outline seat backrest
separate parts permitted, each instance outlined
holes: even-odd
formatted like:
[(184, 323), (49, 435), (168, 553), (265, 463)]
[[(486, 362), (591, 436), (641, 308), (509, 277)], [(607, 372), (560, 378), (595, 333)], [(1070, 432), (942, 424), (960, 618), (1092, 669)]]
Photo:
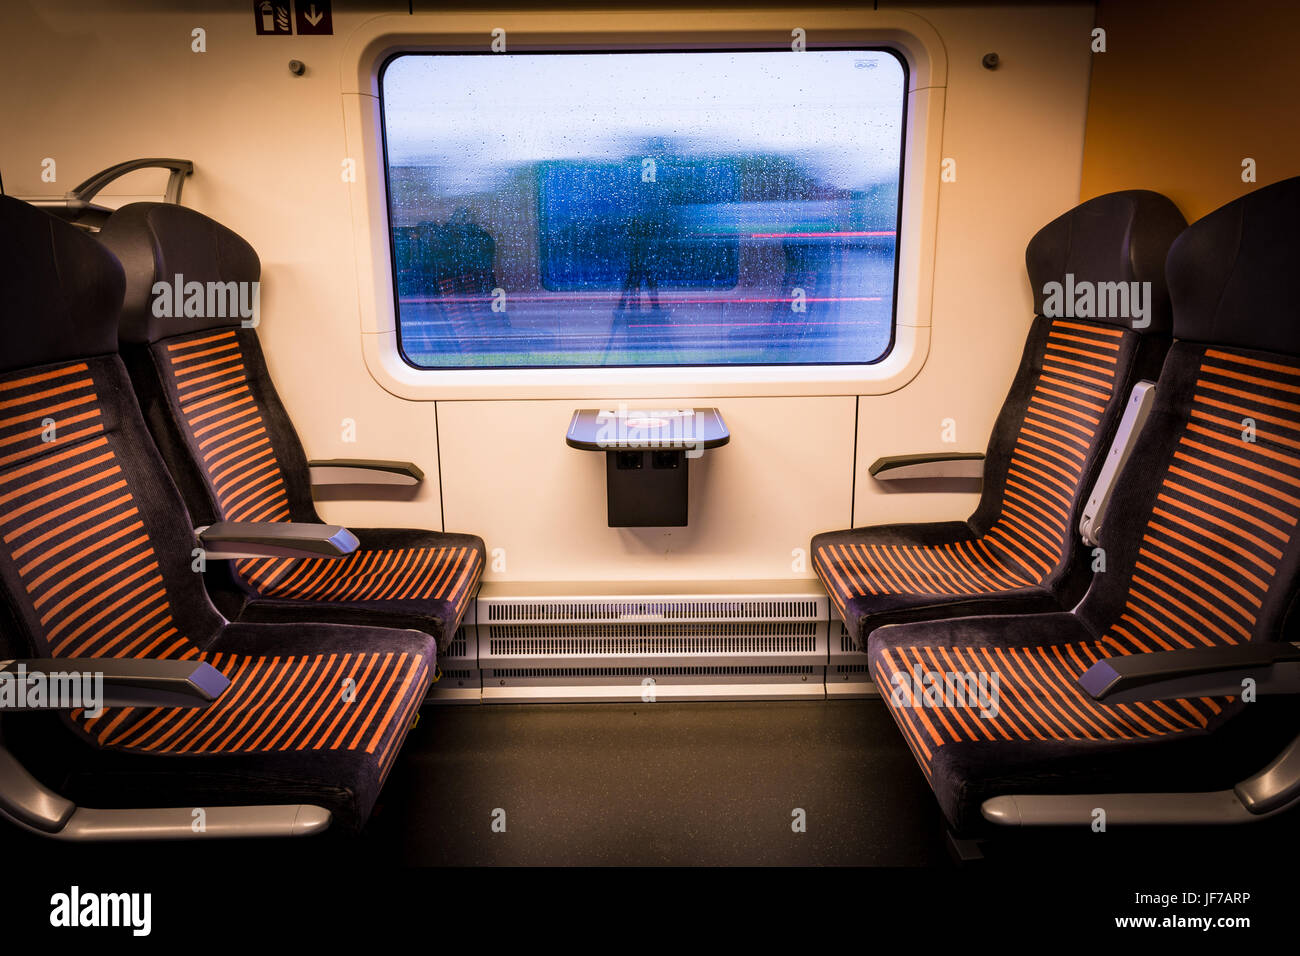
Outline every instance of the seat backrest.
[(97, 238), (118, 257), (125, 273), (126, 289), (120, 326), (121, 349), (152, 434), (196, 521), (320, 521), (311, 500), (309, 467), (302, 445), (270, 378), (257, 335), (254, 305), (260, 298), (260, 261), (254, 249), (240, 235), (194, 210), (167, 203), (133, 203), (112, 213)]
[(9, 197), (0, 197), (0, 300), (6, 304), (0, 323), (0, 587), (5, 627), (16, 632), (13, 651), (22, 656), (196, 657), (224, 624), (208, 600), (199, 576), (191, 571), (193, 541), (190, 518), (144, 424), (125, 369), (117, 353), (117, 322), (124, 286), (121, 267), (92, 237), (32, 206)]
[(1294, 265), (1300, 258), (1300, 177), (1260, 189), (1217, 210), (1190, 226), (1171, 248), (1167, 263), (1175, 339), (1159, 376), (1154, 407), (1118, 480), (1101, 538), (1106, 564), (1077, 610), (1110, 655), (1279, 639), (1294, 623), (1291, 612), (1300, 579), (1300, 317), (1292, 288)]
[(1163, 265), (1168, 248), (1187, 223), (1171, 201), (1156, 192), (1134, 190), (1107, 194), (1080, 204), (1042, 228), (1027, 245), (1026, 260), (1036, 310), (1016, 377), (994, 425), (987, 451), (982, 495), (969, 523), (995, 558), (1010, 554), (1034, 582), (1051, 587), (1071, 573), (1080, 594), (1086, 583), (1087, 566), (1075, 560), (1078, 513), (1101, 466), (1131, 388), (1139, 380), (1155, 377), (1169, 343), (1170, 311)]

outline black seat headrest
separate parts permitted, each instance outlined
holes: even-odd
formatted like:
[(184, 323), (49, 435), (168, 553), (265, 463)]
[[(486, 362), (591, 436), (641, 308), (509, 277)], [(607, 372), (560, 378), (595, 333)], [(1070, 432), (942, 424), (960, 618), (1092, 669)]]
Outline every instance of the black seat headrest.
[[(1187, 225), (1174, 203), (1162, 194), (1147, 190), (1128, 190), (1104, 194), (1080, 204), (1043, 227), (1030, 241), (1026, 250), (1026, 264), (1033, 288), (1035, 312), (1045, 314), (1048, 283), (1066, 284), (1068, 274), (1074, 287), (1081, 288), (1080, 284), (1151, 282), (1148, 324), (1136, 330), (1146, 333), (1168, 334), (1171, 329), (1169, 296), (1165, 278), (1165, 258), (1172, 243)], [(1086, 318), (1134, 329), (1131, 316), (1094, 314)]]
[[(229, 306), (229, 290), (216, 289), (215, 297), (208, 296), (210, 285), (231, 283), (250, 284), (260, 281), (260, 261), (254, 248), (235, 232), (201, 213), (176, 204), (145, 202), (126, 205), (111, 214), (97, 238), (120, 259), (127, 280), (119, 333), (122, 342), (145, 343), (211, 328), (241, 325), (246, 316)], [(193, 282), (204, 287), (203, 308), (184, 309), (184, 291)], [(159, 281), (168, 284), (167, 308), (155, 309), (154, 287)], [(247, 286), (237, 291), (246, 303), (252, 299)], [(216, 308), (208, 307), (209, 299), (214, 298)]]
[(0, 373), (116, 352), (118, 318), (123, 296), (124, 282), (121, 266), (91, 236), (28, 203), (4, 195), (0, 198)]
[(1167, 274), (1174, 307), (1174, 335), (1182, 340), (1296, 355), (1300, 355), (1300, 301), (1291, 285), (1300, 262), (1300, 177), (1294, 177), (1256, 190), (1213, 211), (1190, 226), (1174, 244), (1167, 261)]

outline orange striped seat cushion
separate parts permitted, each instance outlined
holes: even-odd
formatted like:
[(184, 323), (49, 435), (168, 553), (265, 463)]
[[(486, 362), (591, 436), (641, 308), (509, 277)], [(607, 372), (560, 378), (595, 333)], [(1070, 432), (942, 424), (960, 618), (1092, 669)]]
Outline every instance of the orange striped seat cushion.
[(482, 558), (478, 549), (466, 547), (412, 547), (390, 549), (362, 548), (343, 558), (300, 559), (288, 558), (247, 559), (236, 562), (236, 571), (264, 597), (291, 600), (343, 602), (418, 601), (445, 601), (453, 606), (457, 617), (472, 594), (479, 575)]
[[(898, 726), (928, 777), (936, 750), (951, 743), (993, 741), (1117, 741), (1159, 736), (1206, 728), (1211, 719), (1223, 712), (1230, 699), (1169, 700), (1122, 705), (1099, 704), (1080, 689), (1076, 681), (1093, 662), (1115, 654), (1104, 642), (1089, 641), (1028, 647), (974, 646), (892, 646), (872, 638), (872, 672)], [(971, 675), (985, 680), (983, 698), (978, 684), (964, 683), (962, 692), (927, 701), (928, 688), (949, 675)], [(995, 626), (1000, 617), (982, 619)], [(888, 636), (892, 628), (877, 633)]]
[(1061, 319), (1050, 322), (1042, 363), (1010, 458), (998, 516), (985, 533), (970, 540), (937, 545), (885, 545), (854, 542), (852, 532), (824, 536), (813, 557), (815, 569), (843, 618), (849, 619), (848, 602), (864, 596), (905, 594), (949, 597), (1003, 592), (1038, 585), (1062, 564), (1071, 534), (1074, 502), (1119, 376), (1118, 361), (1123, 330)]
[[(1300, 513), (1300, 367), (1250, 355), (1207, 348), (1195, 371), (1195, 390), (1145, 523), (1120, 613), (1097, 637), (1036, 646), (999, 640), (1021, 626), (1006, 618), (969, 619), (947, 625), (957, 632), (980, 631), (979, 643), (935, 641), (945, 625), (907, 625), (879, 630), (869, 644), (873, 673), (898, 725), (928, 775), (935, 752), (947, 744), (972, 741), (1127, 740), (1205, 729), (1235, 698), (1198, 698), (1120, 705), (1097, 704), (1076, 685), (1079, 676), (1102, 657), (1231, 644), (1276, 637), (1258, 633), (1257, 618), (1271, 589), (1292, 586), (1276, 579), (1285, 554), (1293, 550)], [(971, 674), (999, 680), (997, 716), (980, 716), (981, 702), (951, 697), (932, 707), (915, 692), (926, 675)], [(1018, 619), (1028, 628), (1037, 620), (1046, 632), (1062, 616), (1084, 635), (1089, 605), (1104, 600), (1106, 585), (1121, 586), (1122, 571), (1111, 570), (1080, 608), (1080, 614)]]
[(350, 751), (366, 753), (386, 774), (428, 683), (428, 657), (411, 652), (374, 652), (260, 656), (215, 653), (197, 655), (228, 676), (232, 685), (220, 699), (205, 709), (161, 708), (114, 708), (92, 719), (77, 711), (72, 717), (102, 746), (170, 754), (208, 754), (289, 751)]

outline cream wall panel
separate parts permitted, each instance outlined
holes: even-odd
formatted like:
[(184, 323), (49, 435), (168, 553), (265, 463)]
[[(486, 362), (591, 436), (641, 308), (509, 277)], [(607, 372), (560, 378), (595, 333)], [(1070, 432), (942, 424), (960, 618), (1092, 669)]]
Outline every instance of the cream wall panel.
[(439, 423), (444, 460), (459, 464), (444, 471), (444, 503), (449, 529), (476, 529), (493, 549), (503, 549), (506, 570), (489, 568), (486, 578), (515, 580), (772, 579), (813, 576), (812, 568), (795, 566), (795, 549), (806, 550), (811, 530), (841, 527), (848, 521), (853, 449), (842, 437), (852, 434), (855, 399), (847, 397), (698, 400), (686, 396), (676, 406), (718, 406), (733, 436), (730, 443), (691, 461), (688, 528), (614, 529), (607, 527), (605, 453), (569, 449), (564, 439), (573, 411), (592, 403), (557, 401), (439, 403)]

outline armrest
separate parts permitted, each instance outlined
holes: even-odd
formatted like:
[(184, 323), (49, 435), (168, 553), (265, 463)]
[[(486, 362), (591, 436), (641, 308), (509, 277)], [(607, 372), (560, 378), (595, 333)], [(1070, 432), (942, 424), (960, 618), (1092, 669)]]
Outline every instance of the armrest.
[(425, 476), (419, 466), (409, 462), (357, 459), (309, 460), (312, 486), (350, 484), (362, 484), (412, 486), (419, 484)]
[(946, 478), (982, 478), (985, 455), (981, 453), (926, 453), (883, 457), (878, 459), (869, 466), (869, 474), (879, 480)]
[(231, 681), (207, 662), (137, 658), (44, 658), (0, 661), (0, 710), (72, 710), (84, 707), (93, 717), (104, 707), (205, 707), (224, 693)]
[(329, 558), (343, 557), (355, 551), (359, 545), (358, 539), (345, 527), (325, 524), (289, 522), (219, 522), (195, 531), (208, 558), (218, 559), (270, 557)]
[(1118, 477), (1131, 455), (1154, 403), (1156, 388), (1153, 382), (1144, 380), (1137, 383), (1131, 391), (1111, 446), (1081, 514), (1079, 528), (1081, 537), (1089, 546), (1099, 545), (1102, 525)]
[(1300, 646), (1283, 642), (1260, 642), (1239, 645), (1198, 648), (1106, 658), (1092, 665), (1077, 681), (1094, 700), (1115, 704), (1186, 697), (1241, 695), (1245, 678), (1254, 679), (1258, 693), (1289, 694), (1300, 693)]

